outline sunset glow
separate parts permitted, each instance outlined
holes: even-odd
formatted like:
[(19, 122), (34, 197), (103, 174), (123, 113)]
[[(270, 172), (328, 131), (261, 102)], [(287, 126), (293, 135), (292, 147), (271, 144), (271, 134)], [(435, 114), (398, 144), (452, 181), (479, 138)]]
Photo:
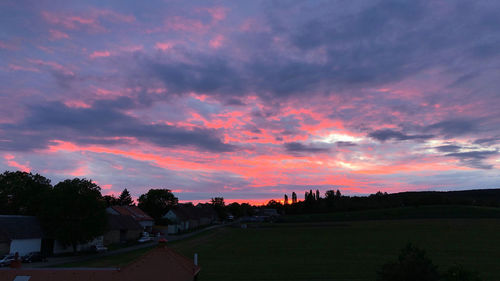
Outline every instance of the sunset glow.
[(260, 205), (271, 199), (279, 200), (294, 191), (301, 200), (305, 190), (339, 189), (350, 195), (413, 190), (452, 190), (500, 187), (500, 87), (499, 18), (500, 4), (494, 1), (463, 4), (453, 1), (408, 1), (389, 7), (382, 1), (345, 1), (341, 10), (329, 1), (270, 2), (266, 1), (156, 1), (146, 4), (141, 2), (63, 1), (57, 4), (48, 2), (1, 1), (0, 12), (3, 22), (0, 37), (0, 169), (28, 171), (42, 174), (56, 183), (67, 178), (80, 177), (94, 180), (101, 186), (103, 194), (117, 194), (126, 187), (135, 199), (150, 188), (169, 188), (184, 202), (205, 202), (214, 197), (224, 197), (227, 202), (248, 202)]

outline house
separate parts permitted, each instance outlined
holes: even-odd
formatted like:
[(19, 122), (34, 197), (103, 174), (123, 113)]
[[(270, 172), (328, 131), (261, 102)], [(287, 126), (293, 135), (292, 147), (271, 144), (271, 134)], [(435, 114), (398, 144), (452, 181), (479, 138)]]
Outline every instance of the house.
[(213, 208), (208, 206), (196, 206), (196, 207), (191, 204), (185, 204), (173, 209), (172, 209), (163, 216), (163, 218), (168, 219), (171, 223), (168, 227), (168, 233), (172, 234), (197, 228), (203, 226), (209, 225), (215, 222), (217, 218), (217, 215)]
[(20, 255), (24, 255), (30, 252), (41, 252), (43, 233), (40, 224), (37, 218), (33, 216), (3, 215), (0, 215), (0, 254), (5, 254), (10, 253), (15, 255), (16, 251)]
[(134, 281), (138, 280), (159, 281), (190, 281), (195, 280), (201, 269), (200, 267), (191, 260), (170, 249), (161, 243), (159, 246), (131, 263), (121, 268), (25, 268), (4, 268), (0, 269), (0, 281), (15, 281), (19, 280), (28, 281), (44, 281), (48, 280), (55, 281), (75, 281), (79, 280), (108, 281)]
[(154, 224), (154, 219), (152, 218), (147, 214), (139, 208), (136, 206), (110, 206), (105, 210), (109, 213), (115, 215), (121, 215), (130, 216), (141, 225), (143, 226), (144, 231), (151, 232)]
[(107, 230), (103, 238), (103, 244), (106, 245), (117, 243), (121, 243), (129, 241), (136, 240), (140, 238), (143, 232), (143, 227), (140, 223), (135, 220), (130, 216), (119, 215), (107, 214)]

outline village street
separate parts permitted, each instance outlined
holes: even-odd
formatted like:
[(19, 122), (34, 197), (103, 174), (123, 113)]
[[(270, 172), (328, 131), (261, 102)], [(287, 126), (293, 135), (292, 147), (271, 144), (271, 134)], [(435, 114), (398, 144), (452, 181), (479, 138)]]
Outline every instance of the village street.
[(80, 262), (97, 258), (102, 257), (120, 254), (144, 248), (151, 247), (157, 244), (159, 239), (164, 238), (167, 240), (167, 246), (168, 242), (186, 239), (193, 236), (203, 232), (211, 230), (217, 228), (226, 226), (228, 224), (217, 224), (219, 225), (214, 225), (195, 231), (179, 235), (171, 235), (160, 237), (155, 238), (155, 241), (140, 244), (101, 253), (76, 256), (50, 257), (47, 262), (24, 263), (21, 267), (28, 268), (32, 268), (51, 267), (63, 264), (76, 262)]

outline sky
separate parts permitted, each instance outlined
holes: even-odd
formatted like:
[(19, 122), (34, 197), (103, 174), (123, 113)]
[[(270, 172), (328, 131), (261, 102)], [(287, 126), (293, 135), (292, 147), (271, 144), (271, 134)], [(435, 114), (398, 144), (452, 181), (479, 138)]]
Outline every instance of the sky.
[(220, 195), (228, 201), (264, 202), (296, 191), (300, 200), (305, 189), (340, 189), (343, 194), (357, 195), (414, 190), (453, 190), (500, 187), (500, 16), (499, 1), (197, 1), (13, 1), (0, 1), (0, 170), (19, 170), (42, 174), (56, 183), (64, 179), (77, 177), (91, 179), (101, 186), (103, 194), (118, 194), (126, 187), (135, 198), (151, 188), (170, 188), (181, 201), (203, 202)]

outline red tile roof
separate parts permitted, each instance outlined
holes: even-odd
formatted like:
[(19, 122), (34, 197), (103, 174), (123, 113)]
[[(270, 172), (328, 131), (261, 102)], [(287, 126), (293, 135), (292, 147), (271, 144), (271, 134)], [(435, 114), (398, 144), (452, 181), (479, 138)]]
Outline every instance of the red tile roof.
[(60, 268), (0, 269), (0, 281), (12, 281), (18, 276), (30, 276), (29, 281), (78, 281), (91, 281), (134, 281), (138, 280), (159, 281), (191, 281), (200, 270), (199, 266), (194, 265), (194, 262), (163, 245), (150, 251), (132, 263), (122, 268)]
[(136, 206), (111, 206), (112, 209), (122, 215), (126, 215), (131, 216), (137, 221), (153, 221), (153, 219), (147, 214), (139, 208)]

